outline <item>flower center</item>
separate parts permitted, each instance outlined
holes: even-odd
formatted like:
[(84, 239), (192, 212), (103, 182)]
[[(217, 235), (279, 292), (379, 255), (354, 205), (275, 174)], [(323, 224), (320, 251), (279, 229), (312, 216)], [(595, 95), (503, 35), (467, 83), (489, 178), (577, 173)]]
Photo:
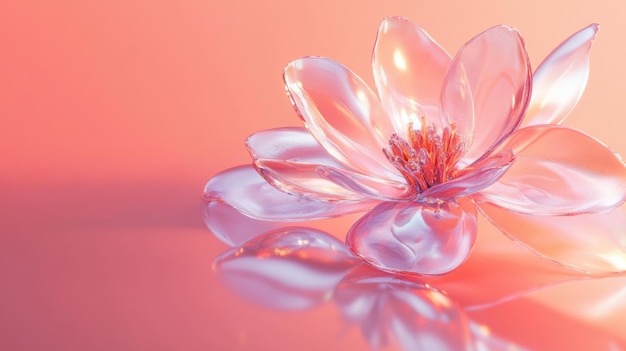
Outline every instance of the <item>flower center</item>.
[(394, 133), (389, 140), (390, 149), (383, 149), (385, 156), (412, 186), (420, 193), (435, 185), (443, 183), (455, 177), (457, 170), (456, 165), (464, 151), (464, 143), (456, 132), (456, 127), (454, 123), (444, 128), (442, 132), (433, 124), (428, 125), (426, 117), (421, 117), (421, 130), (415, 130), (411, 121), (408, 126), (408, 141)]

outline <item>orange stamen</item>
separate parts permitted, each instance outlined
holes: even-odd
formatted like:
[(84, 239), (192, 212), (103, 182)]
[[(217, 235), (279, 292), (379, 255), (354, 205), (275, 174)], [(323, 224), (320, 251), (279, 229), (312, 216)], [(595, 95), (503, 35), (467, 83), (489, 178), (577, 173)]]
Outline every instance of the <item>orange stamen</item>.
[(456, 133), (456, 127), (454, 123), (443, 128), (442, 133), (434, 124), (429, 125), (426, 117), (421, 117), (421, 130), (415, 130), (410, 122), (408, 126), (408, 142), (394, 133), (389, 140), (390, 149), (382, 149), (387, 158), (402, 175), (407, 180), (408, 184), (412, 186), (420, 193), (435, 185), (443, 183), (455, 177), (457, 169), (456, 165), (463, 153), (465, 145), (460, 137)]

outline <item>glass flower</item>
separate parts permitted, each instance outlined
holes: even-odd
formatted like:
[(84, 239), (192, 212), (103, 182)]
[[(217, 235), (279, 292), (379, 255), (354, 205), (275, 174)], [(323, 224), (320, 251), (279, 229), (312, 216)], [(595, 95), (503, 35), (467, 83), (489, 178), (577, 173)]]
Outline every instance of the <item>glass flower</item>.
[[(595, 23), (577, 32), (557, 47), (533, 73), (520, 32), (505, 25), (492, 27), (467, 42), (453, 58), (416, 23), (394, 16), (381, 22), (373, 54), (373, 71), (377, 95), (353, 72), (331, 59), (309, 56), (289, 63), (283, 72), (287, 94), (306, 128), (280, 128), (256, 132), (245, 141), (254, 163), (229, 169), (213, 177), (204, 188), (206, 200), (233, 208), (250, 219), (273, 222), (297, 222), (365, 212), (347, 233), (346, 242), (352, 253), (381, 270), (405, 274), (444, 274), (458, 267), (468, 257), (477, 235), (477, 210), (511, 237), (546, 258), (586, 272), (626, 271), (626, 239), (613, 228), (626, 223), (626, 214), (616, 208), (626, 199), (626, 168), (620, 157), (600, 142), (578, 130), (559, 125), (579, 101), (588, 80), (589, 51), (598, 29)], [(550, 227), (551, 231), (536, 237), (538, 227)], [(220, 218), (222, 224), (228, 225), (229, 218)]]

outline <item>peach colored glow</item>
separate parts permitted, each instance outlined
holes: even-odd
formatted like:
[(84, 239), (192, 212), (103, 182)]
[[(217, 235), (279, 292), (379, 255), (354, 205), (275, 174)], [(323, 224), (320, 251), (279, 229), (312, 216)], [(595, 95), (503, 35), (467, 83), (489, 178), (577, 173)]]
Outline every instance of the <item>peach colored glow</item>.
[[(373, 85), (369, 60), (378, 22), (387, 15), (400, 15), (417, 21), (453, 53), (477, 32), (502, 22), (518, 28), (524, 37), (533, 68), (563, 39), (591, 22), (603, 26), (591, 54), (591, 73), (584, 96), (565, 122), (600, 139), (622, 155), (626, 155), (624, 88), (626, 78), (624, 5), (621, 1), (541, 0), (509, 1), (495, 0), (453, 1), (398, 0), (365, 2), (354, 0), (284, 1), (132, 1), (25, 0), (0, 2), (0, 311), (0, 350), (367, 350), (374, 335), (362, 332), (363, 325), (382, 333), (383, 326), (350, 309), (351, 302), (390, 301), (382, 312), (408, 311), (406, 317), (418, 316), (410, 307), (425, 303), (424, 311), (443, 310), (456, 321), (475, 323), (462, 340), (493, 340), (537, 350), (626, 350), (624, 279), (577, 281), (522, 295), (514, 295), (567, 276), (508, 240), (484, 219), (472, 256), (454, 274), (427, 282), (434, 290), (456, 292), (445, 295), (410, 283), (395, 293), (365, 280), (368, 275), (350, 275), (334, 293), (328, 293), (342, 271), (324, 271), (326, 285), (309, 286), (310, 296), (284, 286), (277, 291), (313, 307), (297, 311), (281, 312), (244, 298), (219, 279), (213, 260), (230, 248), (207, 231), (200, 214), (202, 185), (220, 170), (250, 160), (242, 141), (253, 132), (273, 126), (298, 126), (279, 77), (285, 64), (298, 56), (321, 55), (339, 60)], [(355, 217), (324, 222), (322, 230), (341, 238)], [(398, 331), (419, 319), (403, 320), (388, 314), (385, 321), (400, 321)], [(537, 227), (522, 220), (530, 234)], [(234, 242), (251, 233), (242, 230)], [(484, 306), (495, 301), (502, 301), (491, 309)], [(320, 267), (301, 271), (315, 274)], [(254, 228), (262, 233), (276, 228)], [(616, 237), (625, 228), (615, 228)], [(503, 301), (504, 295), (518, 298)]]

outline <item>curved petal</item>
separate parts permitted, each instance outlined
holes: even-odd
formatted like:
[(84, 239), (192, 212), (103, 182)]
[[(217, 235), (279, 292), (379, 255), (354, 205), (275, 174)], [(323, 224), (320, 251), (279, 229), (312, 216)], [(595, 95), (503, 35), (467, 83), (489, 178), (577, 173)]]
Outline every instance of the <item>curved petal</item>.
[(336, 159), (347, 166), (362, 173), (374, 173), (375, 176), (390, 179), (400, 179), (401, 177), (387, 160), (382, 151), (394, 130), (377, 97), (361, 79), (345, 67), (329, 59), (317, 57), (306, 57), (294, 61), (286, 66), (283, 77), (288, 94), (294, 108), (303, 120), (306, 126), (322, 146)]
[(291, 194), (307, 196), (324, 201), (335, 201), (345, 199), (361, 200), (366, 199), (384, 199), (389, 200), (406, 198), (413, 195), (413, 191), (407, 184), (389, 180), (379, 179), (357, 173), (347, 169), (328, 154), (305, 128), (281, 128), (259, 132), (249, 137), (246, 141), (247, 148), (255, 161), (255, 166), (261, 175), (270, 183), (281, 190)]
[(247, 216), (231, 207), (219, 201), (210, 201), (204, 203), (202, 209), (203, 220), (211, 232), (220, 240), (230, 246), (234, 246), (239, 245), (259, 235), (287, 224), (280, 222), (258, 220)]
[(487, 158), (477, 162), (464, 170), (465, 174), (450, 181), (443, 183), (437, 185), (420, 194), (419, 199), (427, 202), (446, 201), (451, 199), (469, 195), (479, 191), (489, 186), (497, 181), (509, 168), (515, 160), (515, 156), (510, 149), (505, 149), (491, 155)]
[(407, 128), (409, 120), (419, 124), (419, 117), (426, 116), (430, 121), (438, 123), (440, 118), (439, 105), (439, 97), (442, 84), (451, 60), (450, 55), (419, 26), (415, 23), (400, 17), (388, 17), (383, 20), (379, 28), (373, 55), (373, 70), (375, 83), (383, 106), (390, 116), (396, 131), (401, 136), (406, 138)]
[(216, 175), (205, 185), (204, 198), (208, 201), (218, 201), (236, 209), (251, 218), (269, 221), (291, 222), (336, 217), (348, 214), (366, 211), (374, 206), (372, 202), (353, 202), (345, 200), (331, 203), (323, 202), (301, 196), (291, 195), (278, 190), (265, 181), (252, 166), (244, 165), (226, 170)]
[(593, 24), (574, 34), (562, 43), (542, 62), (533, 75), (533, 87), (532, 96), (522, 126), (553, 123), (558, 124), (562, 122), (572, 110), (578, 102), (583, 93), (587, 83), (589, 72), (589, 53), (599, 28), (598, 24)]
[(433, 275), (447, 273), (458, 267), (468, 256), (475, 240), (477, 227), (475, 206), (470, 199), (461, 199), (456, 203), (446, 203), (438, 207), (415, 203), (382, 203), (358, 220), (348, 232), (347, 243), (352, 251), (367, 262), (382, 270), (396, 273)]
[(329, 298), (335, 286), (350, 269), (359, 263), (350, 253), (342, 242), (327, 233), (312, 228), (302, 227), (288, 227), (269, 232), (223, 254), (215, 260), (213, 267), (223, 282), (240, 295), (262, 306), (287, 310), (296, 310), (309, 308), (324, 302)]
[(622, 206), (611, 211), (597, 214), (586, 214), (575, 216), (541, 216), (524, 214), (508, 211), (492, 204), (479, 204), (481, 212), (493, 223), (512, 239), (523, 244), (542, 257), (569, 267), (589, 273), (626, 272), (626, 206)]
[[(469, 164), (486, 154), (491, 149), (505, 136), (517, 128), (530, 98), (531, 86), (531, 70), (522, 38), (515, 29), (505, 26), (496, 26), (478, 35), (462, 47), (453, 60), (442, 88), (442, 106), (444, 123), (450, 125), (455, 123), (458, 133), (466, 138), (467, 148), (461, 164)], [(471, 109), (466, 107), (459, 108), (458, 104), (467, 105), (467, 91), (471, 92), (474, 114), (470, 113)]]
[(600, 212), (616, 207), (626, 199), (626, 168), (619, 156), (595, 139), (579, 131), (554, 125), (531, 126), (519, 130), (503, 143), (503, 147), (512, 149), (517, 156), (516, 161), (496, 183), (480, 192), (476, 198), (505, 208), (523, 213), (542, 215), (565, 215)]

